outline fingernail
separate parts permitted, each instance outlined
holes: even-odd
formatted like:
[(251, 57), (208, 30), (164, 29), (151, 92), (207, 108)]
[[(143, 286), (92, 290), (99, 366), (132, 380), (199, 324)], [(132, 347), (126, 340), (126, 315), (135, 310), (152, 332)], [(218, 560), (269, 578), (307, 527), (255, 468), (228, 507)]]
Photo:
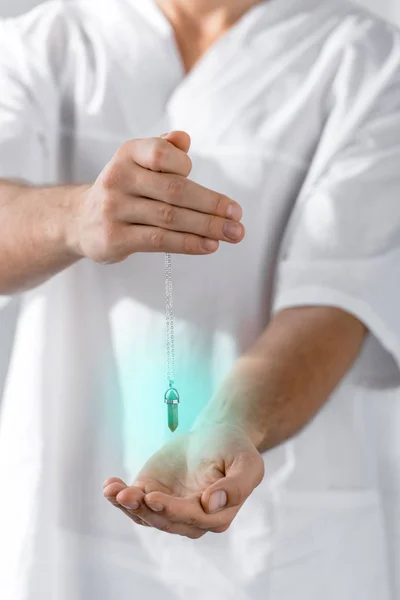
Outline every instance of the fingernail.
[(226, 237), (232, 240), (239, 240), (242, 235), (242, 228), (238, 223), (232, 222), (228, 222), (224, 224), (223, 228), (223, 232)]
[(212, 513), (216, 512), (226, 506), (227, 502), (227, 495), (225, 491), (219, 491), (212, 494), (209, 501), (209, 511)]
[(168, 137), (169, 133), (164, 133), (166, 134), (163, 134), (159, 137), (166, 139), (164, 138)]
[(202, 242), (202, 247), (205, 251), (209, 252), (214, 251), (218, 248), (218, 242), (214, 240), (208, 239), (204, 239)]
[(156, 503), (150, 503), (146, 502), (146, 505), (152, 510), (156, 512), (161, 512), (164, 510), (164, 506), (162, 504)]
[(122, 506), (128, 510), (137, 510), (139, 507), (139, 503), (137, 501), (133, 501), (129, 506), (121, 503), (121, 507)]
[(242, 209), (240, 205), (235, 203), (233, 203), (228, 206), (227, 213), (226, 213), (228, 218), (236, 221), (240, 221), (242, 219), (243, 213)]

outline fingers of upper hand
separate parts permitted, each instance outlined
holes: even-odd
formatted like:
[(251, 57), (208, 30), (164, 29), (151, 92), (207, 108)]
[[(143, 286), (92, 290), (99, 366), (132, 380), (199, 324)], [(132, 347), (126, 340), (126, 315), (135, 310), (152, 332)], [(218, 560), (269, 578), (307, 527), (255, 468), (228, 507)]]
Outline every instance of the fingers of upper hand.
[[(203, 213), (188, 209), (160, 202), (161, 203), (154, 203), (155, 219), (152, 224), (167, 229), (189, 233), (215, 240), (228, 241), (240, 241), (243, 237), (244, 233), (244, 229), (241, 224), (232, 222), (215, 215), (207, 215)], [(225, 227), (227, 225), (231, 228), (236, 228), (237, 232), (235, 240), (227, 234)]]
[[(167, 175), (160, 186), (162, 196), (160, 199), (167, 203), (180, 207), (187, 208), (206, 214), (240, 221), (242, 217), (242, 210), (240, 205), (227, 196), (204, 187), (189, 179), (182, 178), (171, 175)], [(229, 211), (231, 207), (233, 211), (232, 215)]]
[[(242, 225), (222, 218), (214, 215), (208, 215), (195, 211), (159, 201), (150, 200), (143, 198), (138, 198), (129, 203), (121, 206), (118, 212), (118, 217), (132, 223), (157, 227), (163, 229), (177, 232), (186, 233), (214, 240), (231, 242), (238, 241), (243, 238), (244, 233), (244, 229)], [(236, 227), (238, 231), (236, 240), (232, 239), (227, 233), (225, 229), (226, 224), (231, 227)]]
[(187, 177), (190, 173), (192, 169), (192, 163), (187, 153), (162, 138), (151, 138), (149, 139), (140, 139), (129, 142), (123, 148), (121, 153), (125, 153), (133, 159), (135, 163), (146, 169), (157, 172), (170, 173)]
[[(209, 254), (218, 250), (218, 241), (211, 241), (215, 245), (212, 249), (203, 247), (203, 238), (192, 234), (175, 232), (155, 227), (141, 226), (137, 226), (127, 243), (133, 252), (170, 252), (174, 254), (199, 255)], [(127, 238), (130, 232), (127, 232)]]
[(173, 206), (190, 209), (204, 214), (217, 216), (234, 221), (240, 221), (242, 217), (242, 210), (239, 204), (227, 196), (214, 191), (202, 186), (191, 180), (178, 174), (158, 173), (138, 167), (135, 169), (135, 178), (130, 188), (131, 192), (138, 196), (160, 201)]
[[(212, 210), (226, 215), (229, 199), (208, 191), (204, 192), (208, 198), (208, 206), (209, 214), (205, 214), (207, 210), (207, 201), (190, 193), (191, 185), (183, 178), (176, 178), (167, 182), (159, 180), (158, 183), (151, 183), (151, 173), (142, 169), (137, 178), (136, 193), (132, 188), (127, 196), (120, 190), (103, 188), (96, 216), (97, 235), (88, 253), (92, 259), (101, 264), (110, 264), (122, 261), (132, 253), (146, 251), (162, 252), (166, 251), (178, 254), (199, 255), (215, 252), (219, 246), (204, 247), (205, 239), (237, 243), (243, 239), (245, 231), (242, 224), (212, 213)], [(118, 179), (118, 171), (116, 167), (104, 176), (108, 185), (113, 185)], [(237, 232), (225, 228), (236, 228)], [(213, 201), (209, 195), (216, 197)], [(137, 197), (130, 195), (138, 193)], [(129, 224), (135, 224), (134, 229)], [(146, 179), (150, 182), (147, 187)], [(189, 193), (185, 190), (188, 185)]]

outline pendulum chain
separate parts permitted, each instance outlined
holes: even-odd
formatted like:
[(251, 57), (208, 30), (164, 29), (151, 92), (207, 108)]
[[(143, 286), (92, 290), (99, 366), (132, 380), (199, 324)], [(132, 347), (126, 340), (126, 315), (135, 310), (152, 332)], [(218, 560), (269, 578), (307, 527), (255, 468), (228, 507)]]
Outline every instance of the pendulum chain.
[(167, 374), (167, 378), (170, 385), (173, 386), (175, 377), (175, 356), (174, 323), (173, 304), (172, 281), (172, 259), (171, 254), (165, 254), (165, 281), (166, 303), (166, 342)]
[(174, 388), (175, 378), (175, 339), (174, 324), (173, 301), (172, 276), (172, 257), (170, 253), (165, 254), (165, 289), (166, 311), (166, 358), (167, 378), (169, 386), (164, 397), (165, 402), (168, 406), (168, 427), (173, 432), (178, 428), (178, 415), (179, 395), (178, 391)]

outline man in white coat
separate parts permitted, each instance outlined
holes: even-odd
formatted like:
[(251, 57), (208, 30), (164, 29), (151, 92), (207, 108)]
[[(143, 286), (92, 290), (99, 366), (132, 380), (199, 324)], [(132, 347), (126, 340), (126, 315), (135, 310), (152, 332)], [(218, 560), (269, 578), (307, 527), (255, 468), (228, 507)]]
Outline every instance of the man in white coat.
[[(381, 461), (382, 406), (392, 407), (384, 437), (392, 440), (397, 416), (392, 398), (400, 389), (400, 36), (393, 28), (342, 0), (85, 0), (47, 3), (23, 17), (0, 21), (0, 324), (13, 304), (18, 313), (2, 388), (0, 439), (0, 597), (5, 600), (92, 600), (147, 598), (207, 600), (394, 600), (400, 593), (395, 564), (399, 533), (395, 483), (389, 488), (387, 475), (397, 470), (395, 445)], [(164, 254), (172, 254), (172, 277), (175, 335), (168, 363), (175, 362), (175, 377), (165, 372)], [(163, 395), (169, 378), (180, 392), (179, 428), (169, 432)]]

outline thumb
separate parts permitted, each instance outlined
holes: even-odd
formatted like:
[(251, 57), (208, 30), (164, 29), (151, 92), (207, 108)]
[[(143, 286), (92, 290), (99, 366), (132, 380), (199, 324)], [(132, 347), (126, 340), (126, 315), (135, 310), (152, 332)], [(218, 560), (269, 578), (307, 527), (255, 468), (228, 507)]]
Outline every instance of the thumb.
[(254, 490), (261, 482), (264, 476), (264, 462), (261, 456), (258, 452), (254, 451), (241, 454), (237, 456), (231, 466), (227, 471), (226, 475), (204, 491), (201, 498), (201, 503), (205, 513), (212, 514), (226, 508), (240, 507), (244, 503)]
[(189, 135), (185, 132), (181, 131), (174, 131), (169, 133), (161, 135), (160, 137), (166, 140), (179, 149), (187, 153), (189, 152), (191, 144), (191, 139)]

